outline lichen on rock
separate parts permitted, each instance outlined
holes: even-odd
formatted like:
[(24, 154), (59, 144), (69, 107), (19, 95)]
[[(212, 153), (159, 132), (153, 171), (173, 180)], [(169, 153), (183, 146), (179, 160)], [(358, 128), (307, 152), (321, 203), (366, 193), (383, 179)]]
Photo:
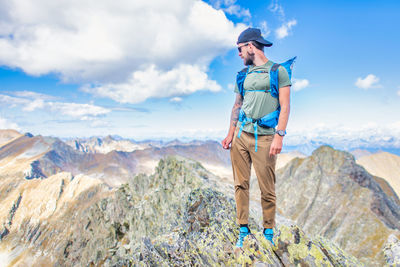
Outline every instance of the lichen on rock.
[[(245, 240), (243, 249), (235, 253), (235, 245), (238, 234), (238, 227), (235, 222), (235, 201), (219, 190), (211, 180), (212, 175), (197, 162), (177, 157), (169, 157), (160, 161), (153, 175), (137, 175), (114, 191), (105, 191), (98, 185), (79, 190), (75, 188), (73, 192), (69, 188), (72, 184), (79, 186), (79, 177), (73, 180), (59, 177), (53, 193), (55, 199), (63, 199), (60, 195), (70, 195), (74, 197), (64, 203), (62, 208), (57, 206), (56, 210), (61, 211), (47, 218), (46, 222), (42, 220), (31, 221), (27, 218), (21, 226), (21, 231), (13, 233), (13, 237), (5, 236), (11, 241), (21, 240), (32, 249), (32, 254), (39, 254), (55, 266), (247, 266), (334, 266), (351, 257), (344, 253), (332, 253), (331, 244), (325, 240), (311, 240), (298, 226), (280, 224), (275, 229), (276, 235), (274, 239), (275, 247), (263, 237), (261, 229), (251, 217), (249, 223), (254, 234)], [(351, 258), (349, 266), (362, 266)], [(45, 181), (50, 183), (52, 178), (48, 177)]]
[(388, 266), (400, 266), (400, 243), (399, 238), (394, 235), (390, 235), (385, 245), (384, 252), (384, 253)]

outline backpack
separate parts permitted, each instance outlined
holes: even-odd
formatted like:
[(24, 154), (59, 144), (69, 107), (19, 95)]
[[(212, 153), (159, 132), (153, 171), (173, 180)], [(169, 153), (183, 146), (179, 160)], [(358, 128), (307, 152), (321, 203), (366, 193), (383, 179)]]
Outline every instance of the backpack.
[[(274, 111), (258, 119), (248, 118), (242, 109), (240, 112), (239, 117), (239, 121), (242, 122), (241, 126), (238, 133), (238, 138), (240, 138), (241, 133), (245, 124), (249, 123), (253, 123), (254, 127), (255, 137), (255, 151), (257, 151), (257, 126), (273, 128), (277, 126), (280, 113), (280, 107), (278, 104), (278, 108)], [(259, 91), (270, 92), (272, 96), (279, 99), (279, 66), (283, 66), (287, 71), (290, 79), (291, 79), (292, 67), (296, 57), (294, 57), (281, 64), (274, 63), (270, 70), (270, 90), (256, 90)], [(237, 84), (239, 91), (243, 98), (245, 93), (244, 84), (246, 77), (249, 73), (267, 73), (264, 71), (253, 71), (249, 72), (249, 67), (248, 67), (238, 72), (236, 79)]]

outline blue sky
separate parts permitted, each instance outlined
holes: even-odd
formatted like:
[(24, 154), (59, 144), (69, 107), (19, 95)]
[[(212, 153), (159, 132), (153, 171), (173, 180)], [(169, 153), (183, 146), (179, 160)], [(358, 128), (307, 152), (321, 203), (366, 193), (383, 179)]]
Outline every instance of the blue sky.
[(266, 50), (266, 56), (273, 61), (280, 62), (294, 56), (298, 57), (293, 70), (293, 86), (291, 96), (291, 112), (287, 135), (305, 135), (312, 138), (315, 134), (336, 135), (378, 135), (382, 133), (400, 138), (400, 82), (398, 78), (400, 55), (397, 50), (400, 45), (399, 23), (396, 19), (400, 10), (399, 1), (253, 1), (211, 0), (206, 2), (190, 0), (156, 1), (135, 1), (128, 3), (123, 1), (101, 2), (95, 5), (90, 1), (81, 1), (79, 5), (63, 0), (56, 6), (49, 0), (41, 0), (22, 6), (16, 1), (0, 4), (0, 128), (15, 128), (22, 132), (63, 137), (103, 135), (114, 134), (136, 139), (185, 137), (223, 139), (228, 131), (230, 114), (234, 98), (233, 88), (236, 72), (243, 68), (235, 45), (238, 34), (248, 26), (261, 28), (266, 39), (275, 44)]

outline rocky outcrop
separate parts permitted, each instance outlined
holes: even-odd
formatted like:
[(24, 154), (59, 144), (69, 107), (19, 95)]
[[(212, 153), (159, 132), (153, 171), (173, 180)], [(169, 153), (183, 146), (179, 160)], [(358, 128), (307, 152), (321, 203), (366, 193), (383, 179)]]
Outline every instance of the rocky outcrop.
[(387, 264), (390, 266), (400, 266), (400, 242), (398, 238), (394, 235), (390, 235), (388, 239), (384, 249), (384, 253), (386, 260)]
[(36, 179), (44, 178), (48, 177), (44, 174), (43, 175), (42, 169), (40, 165), (40, 162), (36, 160), (30, 163), (30, 167), (24, 172), (25, 178), (26, 179), (30, 180), (31, 179)]
[(382, 250), (389, 235), (393, 234), (399, 236), (400, 222), (400, 202), (396, 194), (393, 194), (393, 190), (389, 191), (390, 186), (386, 183), (379, 182), (375, 177), (366, 172), (364, 168), (356, 164), (354, 158), (351, 154), (336, 150), (328, 146), (323, 146), (313, 152), (312, 156), (302, 159), (298, 158), (293, 160), (285, 167), (278, 172), (277, 182), (278, 210), (284, 216), (295, 221), (306, 232), (315, 235), (320, 235), (335, 242), (342, 248), (365, 262), (368, 266), (382, 266), (385, 262)]
[[(11, 254), (18, 256), (12, 260), (16, 266), (32, 265), (61, 266), (129, 266), (141, 264), (149, 266), (249, 266), (335, 266), (339, 263), (348, 266), (362, 266), (357, 260), (342, 251), (325, 239), (313, 239), (308, 236), (296, 225), (282, 224), (276, 227), (275, 248), (263, 238), (259, 227), (252, 218), (250, 224), (254, 235), (246, 240), (242, 251), (234, 252), (234, 246), (239, 229), (235, 223), (235, 207), (233, 199), (220, 192), (212, 181), (213, 175), (203, 168), (199, 163), (178, 158), (168, 158), (160, 161), (154, 175), (138, 175), (117, 189), (110, 191), (92, 179), (81, 176), (74, 177), (65, 173), (42, 180), (24, 180), (17, 191), (22, 192), (22, 198), (13, 214), (13, 222), (8, 234), (4, 237), (1, 244), (14, 248)], [(15, 192), (1, 203), (11, 205), (19, 195)], [(39, 194), (46, 188), (46, 195)]]
[[(98, 202), (99, 198), (107, 197), (111, 191), (97, 180), (80, 175), (74, 177), (67, 173), (61, 173), (44, 179), (37, 179), (27, 180), (22, 177), (14, 177), (0, 176), (0, 190), (8, 193), (0, 195), (1, 208), (0, 213), (0, 252), (1, 256), (8, 255), (1, 266), (7, 266), (7, 262), (12, 266), (48, 266), (52, 264), (52, 258), (59, 255), (53, 250), (61, 240), (66, 239), (75, 221), (75, 214)], [(2, 251), (6, 248), (6, 252)]]

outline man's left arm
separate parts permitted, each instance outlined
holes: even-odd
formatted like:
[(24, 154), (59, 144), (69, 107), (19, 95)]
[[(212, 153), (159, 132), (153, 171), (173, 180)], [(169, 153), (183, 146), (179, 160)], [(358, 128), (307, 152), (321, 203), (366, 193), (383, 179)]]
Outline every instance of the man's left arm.
[[(286, 87), (279, 88), (279, 97), (280, 109), (281, 107), (277, 128), (277, 130), (281, 130), (286, 131), (290, 110), (290, 86), (284, 86)], [(270, 156), (279, 154), (281, 152), (283, 144), (283, 136), (281, 136), (277, 134), (275, 134), (271, 145), (269, 154)]]

